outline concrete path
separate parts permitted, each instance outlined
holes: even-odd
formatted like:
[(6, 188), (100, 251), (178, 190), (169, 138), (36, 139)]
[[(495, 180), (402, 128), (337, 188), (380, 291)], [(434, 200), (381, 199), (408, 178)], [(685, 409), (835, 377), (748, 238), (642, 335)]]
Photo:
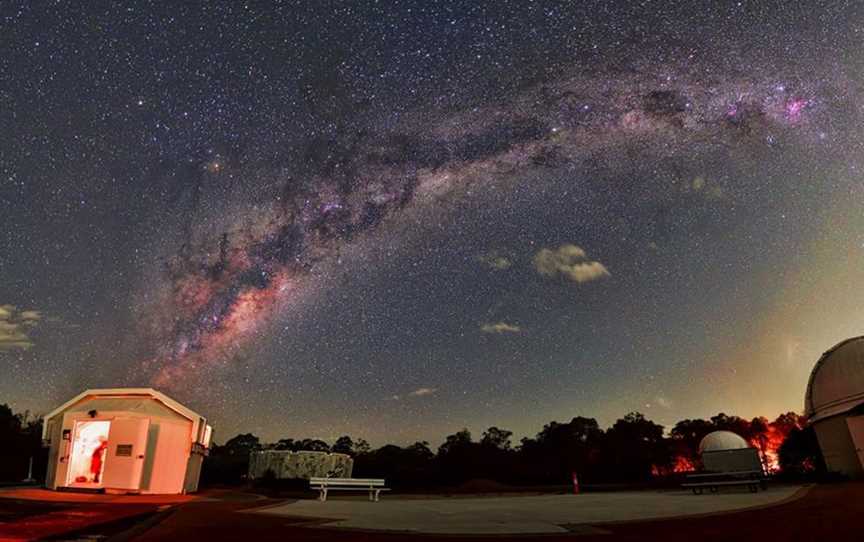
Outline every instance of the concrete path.
[(747, 492), (729, 492), (696, 496), (689, 492), (617, 492), (574, 495), (522, 496), (473, 498), (407, 499), (386, 496), (376, 503), (361, 500), (333, 499), (327, 501), (303, 500), (253, 510), (251, 512), (268, 515), (330, 519), (326, 527), (445, 534), (532, 534), (573, 532), (575, 524), (594, 525), (603, 523), (719, 513), (774, 504), (792, 497), (801, 486), (775, 486), (755, 494)]

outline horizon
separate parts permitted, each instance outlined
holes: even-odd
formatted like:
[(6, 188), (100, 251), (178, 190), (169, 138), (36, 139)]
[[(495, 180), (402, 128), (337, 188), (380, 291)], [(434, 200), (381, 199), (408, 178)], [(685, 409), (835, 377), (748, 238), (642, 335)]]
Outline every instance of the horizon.
[[(241, 428), (224, 434), (224, 438), (219, 438), (223, 434), (214, 426), (212, 441), (213, 445), (223, 445), (233, 437), (248, 434), (259, 438), (263, 446), (273, 446), (281, 439), (301, 439), (320, 440), (332, 445), (339, 437), (348, 436), (356, 440), (365, 440), (373, 449), (389, 445), (404, 447), (419, 442), (426, 442), (432, 450), (437, 449), (437, 440), (421, 439), (410, 439), (403, 441), (389, 441), (377, 442), (366, 439), (362, 434), (314, 435), (301, 434), (265, 436), (254, 431)], [(669, 438), (672, 430), (678, 422), (689, 420), (703, 420), (708, 421), (717, 416), (726, 416), (750, 422), (756, 419), (763, 419), (770, 423), (787, 414), (793, 414), (806, 419), (804, 412), (786, 411), (773, 416), (740, 416), (735, 413), (720, 411), (711, 415), (703, 416), (683, 417), (668, 424), (659, 421), (648, 416), (644, 418), (663, 427), (663, 436)], [(575, 418), (594, 419), (602, 431), (606, 431), (628, 414), (645, 414), (638, 411), (630, 411), (607, 423), (584, 413), (576, 413), (566, 418), (549, 420), (541, 424), (536, 431), (524, 434), (512, 431), (511, 439), (514, 448), (519, 446), (523, 438), (533, 439), (549, 423), (569, 423)], [(24, 409), (17, 409), (14, 404), (0, 403), (11, 408), (13, 413), (24, 416), (25, 421), (41, 421), (48, 413), (37, 413)], [(489, 426), (473, 428), (465, 426), (453, 429), (450, 435), (467, 429), (473, 438), (478, 437), (492, 427), (509, 431), (509, 428), (499, 424), (493, 424)], [(438, 438), (443, 442), (449, 434), (442, 434)]]

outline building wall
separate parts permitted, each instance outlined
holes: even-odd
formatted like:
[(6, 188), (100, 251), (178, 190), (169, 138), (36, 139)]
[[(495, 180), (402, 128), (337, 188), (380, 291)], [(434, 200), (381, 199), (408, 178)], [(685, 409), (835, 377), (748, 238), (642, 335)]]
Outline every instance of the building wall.
[(814, 426), (822, 453), (829, 471), (839, 472), (851, 477), (858, 478), (864, 476), (864, 472), (846, 423), (846, 416), (841, 415), (817, 421)]
[(183, 489), (184, 493), (192, 493), (197, 492), (199, 483), (204, 456), (204, 452), (203, 448), (196, 450), (193, 446), (193, 451), (189, 458), (187, 465)]
[(46, 487), (54, 489), (65, 485), (68, 462), (58, 460), (69, 453), (70, 442), (61, 438), (64, 429), (73, 430), (77, 420), (110, 420), (116, 418), (150, 418), (147, 445), (141, 479), (140, 492), (147, 493), (179, 494), (183, 492), (192, 443), (192, 422), (172, 412), (158, 415), (151, 413), (117, 410), (108, 411), (98, 410), (95, 418), (91, 418), (87, 412), (87, 400), (80, 405), (76, 405), (74, 410), (65, 412), (48, 421), (52, 426), (49, 430), (50, 440), (48, 472), (46, 478)]
[(151, 419), (150, 430), (148, 437), (148, 447), (147, 460), (152, 459), (152, 466), (149, 472), (145, 461), (145, 469), (142, 474), (141, 493), (174, 494), (183, 493), (187, 464), (191, 449), (191, 422), (170, 420)]
[(706, 471), (713, 472), (731, 472), (754, 471), (763, 471), (763, 466), (758, 451), (754, 448), (745, 448), (743, 449), (735, 449), (707, 451), (702, 454), (701, 458)]
[(249, 474), (250, 478), (261, 478), (270, 469), (278, 479), (308, 479), (312, 477), (328, 477), (350, 478), (353, 470), (353, 460), (349, 455), (338, 453), (316, 452), (303, 451), (299, 452), (268, 450), (251, 453), (250, 457)]
[(56, 417), (45, 422), (47, 426), (46, 433), (47, 438), (50, 442), (49, 447), (48, 463), (46, 475), (45, 487), (55, 489), (58, 485), (55, 481), (57, 470), (59, 455), (59, 451), (62, 439), (62, 417)]

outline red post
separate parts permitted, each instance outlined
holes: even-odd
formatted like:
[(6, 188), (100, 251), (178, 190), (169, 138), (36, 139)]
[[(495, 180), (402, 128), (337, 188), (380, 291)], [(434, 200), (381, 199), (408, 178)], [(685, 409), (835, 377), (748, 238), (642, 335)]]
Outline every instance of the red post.
[(574, 494), (579, 494), (579, 484), (577, 474), (574, 470), (572, 473), (573, 489)]

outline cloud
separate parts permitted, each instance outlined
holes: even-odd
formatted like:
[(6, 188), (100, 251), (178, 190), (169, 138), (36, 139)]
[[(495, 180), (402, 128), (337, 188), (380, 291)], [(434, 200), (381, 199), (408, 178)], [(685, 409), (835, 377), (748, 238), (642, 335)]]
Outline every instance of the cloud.
[(666, 409), (670, 409), (672, 406), (672, 404), (670, 400), (662, 396), (659, 396), (655, 398), (655, 403), (662, 408)]
[(395, 394), (386, 398), (386, 400), (391, 401), (400, 401), (404, 398), (419, 397), (434, 395), (439, 390), (436, 388), (426, 387), (422, 387), (415, 390), (411, 391), (404, 395)]
[(507, 257), (493, 252), (481, 255), (477, 259), (482, 263), (495, 270), (505, 270), (509, 268), (513, 265), (513, 261)]
[(559, 274), (574, 282), (581, 283), (599, 279), (610, 274), (606, 267), (599, 261), (590, 260), (583, 249), (575, 245), (565, 244), (556, 249), (548, 248), (541, 249), (534, 257), (534, 267), (542, 276), (553, 277)]
[(481, 331), (485, 333), (494, 333), (498, 334), (509, 333), (520, 333), (523, 329), (517, 325), (513, 325), (503, 322), (499, 322), (493, 324), (487, 323), (480, 326)]
[(432, 395), (438, 391), (437, 388), (422, 387), (408, 393), (408, 396), (412, 397), (416, 397)]
[(41, 318), (41, 312), (33, 310), (26, 310), (20, 311), (14, 305), (4, 304), (0, 306), (0, 352), (4, 351), (19, 350), (28, 350), (34, 345), (27, 332), (31, 328), (35, 327)]

